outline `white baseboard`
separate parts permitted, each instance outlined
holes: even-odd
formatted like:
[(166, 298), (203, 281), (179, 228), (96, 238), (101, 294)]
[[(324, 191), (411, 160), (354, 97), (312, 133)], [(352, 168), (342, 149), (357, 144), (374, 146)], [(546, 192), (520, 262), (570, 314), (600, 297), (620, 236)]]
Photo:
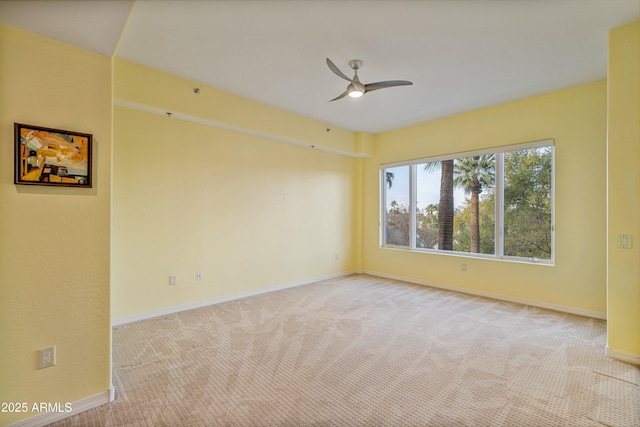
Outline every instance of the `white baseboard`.
[(347, 272), (342, 272), (289, 283), (226, 296), (185, 304), (133, 315), (116, 318), (112, 319), (112, 326), (117, 326), (133, 322), (176, 313), (179, 312), (203, 307), (211, 305), (263, 294), (298, 286), (314, 283), (319, 281), (326, 280), (349, 275), (355, 273), (355, 271), (349, 271)]
[(636, 365), (640, 365), (640, 355), (623, 352), (618, 350), (612, 349), (607, 345), (605, 348), (605, 355), (608, 357)]
[(563, 312), (597, 319), (606, 320), (606, 314), (602, 313), (555, 304), (529, 300), (491, 293), (453, 286), (445, 285), (421, 280), (407, 277), (399, 276), (367, 270), (363, 271), (364, 274), (402, 281), (411, 283), (448, 290), (505, 301), (510, 302)]
[(109, 403), (113, 401), (115, 397), (115, 388), (111, 387), (109, 390), (71, 403), (69, 412), (65, 412), (65, 403), (59, 404), (61, 412), (44, 412), (34, 416), (8, 425), (7, 427), (42, 427), (68, 418)]

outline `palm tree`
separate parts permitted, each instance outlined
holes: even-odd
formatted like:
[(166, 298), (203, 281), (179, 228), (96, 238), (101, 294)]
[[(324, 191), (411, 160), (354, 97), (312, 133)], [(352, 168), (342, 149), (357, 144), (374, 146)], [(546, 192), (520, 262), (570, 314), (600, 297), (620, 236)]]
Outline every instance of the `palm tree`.
[(429, 204), (425, 209), (425, 214), (431, 227), (434, 228), (437, 226), (435, 219), (436, 219), (435, 215), (438, 210), (439, 209), (437, 204)]
[(431, 172), (441, 168), (441, 178), (440, 197), (438, 207), (438, 250), (453, 250), (454, 209), (454, 199), (453, 195), (454, 185), (453, 173), (454, 169), (454, 159), (449, 160), (444, 160), (440, 162), (434, 162), (426, 163), (424, 167), (424, 172)]
[(394, 173), (392, 172), (388, 172), (388, 170), (385, 174), (385, 179), (389, 189), (392, 187), (393, 180), (394, 178)]
[(471, 194), (471, 216), (470, 220), (471, 242), (470, 252), (474, 253), (480, 253), (480, 247), (479, 206), (479, 196), (484, 187), (492, 186), (495, 182), (495, 163), (494, 155), (482, 155), (469, 157), (455, 160), (453, 185), (463, 188), (466, 194)]

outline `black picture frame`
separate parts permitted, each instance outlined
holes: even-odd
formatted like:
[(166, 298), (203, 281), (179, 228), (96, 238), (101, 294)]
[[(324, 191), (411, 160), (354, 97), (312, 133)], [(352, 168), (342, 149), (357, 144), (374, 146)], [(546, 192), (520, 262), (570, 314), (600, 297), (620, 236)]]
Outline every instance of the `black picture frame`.
[(44, 127), (19, 123), (14, 123), (15, 155), (15, 184), (27, 185), (92, 188), (92, 160), (93, 138), (92, 134)]

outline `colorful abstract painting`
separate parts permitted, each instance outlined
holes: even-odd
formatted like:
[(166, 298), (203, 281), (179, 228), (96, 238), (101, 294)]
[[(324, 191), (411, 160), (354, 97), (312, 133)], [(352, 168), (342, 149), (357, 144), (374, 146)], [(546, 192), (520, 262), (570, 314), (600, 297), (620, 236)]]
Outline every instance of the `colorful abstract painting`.
[(15, 184), (23, 184), (57, 186), (91, 187), (92, 139), (92, 135), (68, 131), (15, 123)]

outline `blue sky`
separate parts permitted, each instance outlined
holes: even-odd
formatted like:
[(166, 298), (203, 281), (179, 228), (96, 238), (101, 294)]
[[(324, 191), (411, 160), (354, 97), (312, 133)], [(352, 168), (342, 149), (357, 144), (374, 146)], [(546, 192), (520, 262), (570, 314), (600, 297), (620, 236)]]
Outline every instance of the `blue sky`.
[[(440, 182), (441, 173), (439, 169), (429, 173), (425, 172), (422, 165), (417, 165), (417, 208), (422, 209), (431, 204), (439, 204)], [(409, 206), (409, 172), (410, 166), (398, 166), (400, 167), (389, 168), (384, 170), (394, 173), (393, 185), (389, 190), (387, 186), (387, 211), (390, 207), (390, 203), (395, 200), (400, 205)], [(465, 199), (464, 191), (458, 188), (454, 189), (454, 206), (463, 206)]]

